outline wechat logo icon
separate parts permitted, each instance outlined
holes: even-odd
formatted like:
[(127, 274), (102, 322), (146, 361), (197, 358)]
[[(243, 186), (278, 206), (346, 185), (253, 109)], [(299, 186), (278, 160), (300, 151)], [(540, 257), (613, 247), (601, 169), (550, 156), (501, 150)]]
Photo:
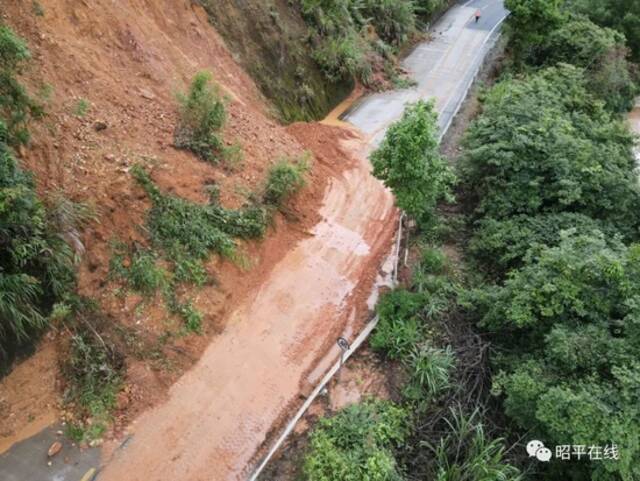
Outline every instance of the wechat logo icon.
[(549, 462), (552, 456), (552, 453), (550, 449), (546, 448), (542, 442), (537, 440), (532, 440), (527, 444), (526, 449), (530, 457), (536, 457), (539, 461), (544, 462)]

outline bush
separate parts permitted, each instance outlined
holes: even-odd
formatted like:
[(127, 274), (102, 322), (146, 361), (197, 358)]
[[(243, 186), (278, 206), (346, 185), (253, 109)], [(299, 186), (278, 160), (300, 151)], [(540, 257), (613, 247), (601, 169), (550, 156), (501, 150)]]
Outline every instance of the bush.
[(349, 406), (330, 418), (322, 418), (311, 434), (308, 451), (304, 459), (303, 471), (305, 478), (310, 481), (331, 481), (342, 480), (365, 481), (398, 481), (402, 479), (391, 449), (403, 443), (407, 434), (407, 414), (400, 408), (388, 402), (382, 401), (365, 401), (366, 402)]
[(397, 289), (384, 294), (380, 299), (376, 307), (379, 320), (375, 330), (369, 340), (371, 347), (375, 350), (383, 353), (391, 359), (405, 359), (422, 338), (423, 329), (422, 320), (418, 317), (423, 306), (423, 298), (420, 294), (416, 294), (403, 289)]
[(263, 195), (263, 202), (268, 205), (279, 208), (293, 195), (301, 189), (305, 184), (305, 175), (309, 169), (309, 164), (307, 158), (303, 158), (294, 163), (286, 159), (282, 159), (270, 168), (268, 174)]
[(385, 185), (393, 191), (397, 205), (420, 223), (426, 224), (432, 222), (437, 203), (441, 200), (452, 200), (451, 189), (455, 178), (446, 162), (439, 154), (437, 118), (432, 102), (419, 101), (405, 109), (402, 119), (390, 126), (381, 145), (371, 156), (374, 176), (383, 181)]
[(195, 75), (191, 83), (188, 93), (178, 95), (178, 100), (180, 104), (178, 124), (175, 131), (175, 144), (178, 148), (182, 148), (190, 150), (203, 159), (215, 163), (224, 153), (225, 148), (219, 133), (226, 121), (226, 114), (225, 103), (220, 93), (219, 87), (212, 83), (212, 76), (209, 72), (201, 71)]
[(29, 134), (26, 125), (30, 117), (38, 117), (42, 115), (42, 109), (28, 94), (16, 77), (20, 72), (24, 62), (30, 59), (30, 53), (25, 42), (8, 27), (0, 25), (0, 119), (4, 124), (5, 133), (2, 141), (14, 145), (28, 142)]

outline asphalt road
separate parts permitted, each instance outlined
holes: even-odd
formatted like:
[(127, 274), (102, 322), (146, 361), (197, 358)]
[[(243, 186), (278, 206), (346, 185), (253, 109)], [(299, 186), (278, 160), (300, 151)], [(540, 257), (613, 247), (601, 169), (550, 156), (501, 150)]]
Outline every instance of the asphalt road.
[[(452, 7), (431, 29), (433, 40), (421, 44), (405, 59), (402, 65), (416, 82), (416, 86), (408, 89), (382, 92), (367, 96), (344, 115), (342, 119), (357, 127), (368, 136), (372, 147), (376, 147), (383, 138), (388, 126), (401, 117), (406, 104), (422, 99), (434, 99), (438, 114), (441, 134), (447, 129), (465, 97), (486, 54), (497, 37), (499, 26), (508, 13), (501, 0), (474, 0)], [(479, 9), (481, 13), (480, 19), (476, 24), (475, 13)]]

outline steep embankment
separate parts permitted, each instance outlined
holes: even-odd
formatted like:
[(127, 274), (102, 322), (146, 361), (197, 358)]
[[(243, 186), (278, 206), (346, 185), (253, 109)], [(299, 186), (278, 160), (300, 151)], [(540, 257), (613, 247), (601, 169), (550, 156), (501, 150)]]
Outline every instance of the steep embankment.
[[(59, 189), (72, 199), (95, 205), (98, 217), (81, 236), (86, 249), (79, 266), (79, 293), (98, 301), (99, 308), (135, 339), (127, 354), (128, 368), (123, 392), (118, 396), (117, 427), (125, 425), (136, 413), (162, 399), (169, 385), (197, 359), (211, 338), (225, 329), (230, 311), (260, 287), (279, 260), (301, 239), (310, 235), (307, 229), (319, 219), (317, 209), (328, 180), (346, 168), (334, 147), (338, 133), (326, 130), (321, 141), (308, 147), (296, 139), (313, 133), (313, 127), (295, 127), (292, 134), (269, 117), (269, 107), (251, 79), (235, 61), (201, 7), (190, 1), (133, 1), (129, 2), (48, 0), (37, 3), (9, 0), (2, 4), (3, 20), (28, 41), (33, 57), (23, 79), (33, 92), (46, 92), (46, 119), (31, 125), (33, 144), (19, 151), (22, 163), (35, 174), (39, 192), (44, 195)], [(160, 297), (150, 302), (130, 293), (124, 295), (108, 276), (113, 240), (145, 245), (149, 242), (144, 220), (151, 205), (143, 191), (132, 179), (130, 171), (133, 164), (143, 164), (161, 189), (196, 202), (206, 202), (205, 186), (215, 184), (220, 188), (222, 205), (236, 207), (244, 201), (247, 192), (254, 191), (263, 183), (268, 168), (282, 156), (298, 156), (310, 147), (318, 153), (329, 152), (312, 169), (307, 187), (295, 200), (286, 219), (278, 215), (264, 242), (252, 242), (241, 245), (251, 267), (247, 270), (213, 256), (206, 266), (217, 282), (188, 292), (204, 316), (202, 336), (165, 336), (175, 329)], [(228, 119), (222, 135), (226, 144), (239, 143), (243, 152), (242, 165), (232, 168), (212, 165), (173, 147), (173, 134), (177, 119), (175, 96), (201, 68), (210, 70), (229, 98)], [(55, 346), (65, 332), (50, 332), (35, 354), (1, 382), (2, 449), (58, 414), (60, 387)], [(142, 345), (152, 356), (135, 351)]]
[(309, 41), (309, 28), (303, 19), (298, 8), (287, 0), (277, 0), (273, 2), (249, 2), (238, 0), (198, 0), (208, 13), (210, 21), (222, 36), (237, 59), (279, 111), (279, 115), (286, 120), (295, 120), (321, 118), (348, 93), (353, 83), (349, 80), (332, 82), (328, 80), (312, 57), (312, 46)]

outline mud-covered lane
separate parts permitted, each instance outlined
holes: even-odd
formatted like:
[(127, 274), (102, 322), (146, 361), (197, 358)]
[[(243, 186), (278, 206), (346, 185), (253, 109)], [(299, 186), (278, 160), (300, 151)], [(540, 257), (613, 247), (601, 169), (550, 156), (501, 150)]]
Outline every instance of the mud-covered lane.
[(284, 419), (299, 399), (298, 394), (307, 381), (307, 374), (327, 352), (335, 356), (332, 346), (339, 335), (347, 335), (366, 310), (365, 300), (382, 257), (390, 251), (393, 240), (396, 212), (391, 194), (370, 175), (370, 166), (366, 158), (366, 146), (355, 136), (340, 140), (331, 134), (337, 127), (314, 126), (327, 132), (327, 142), (342, 142), (348, 167), (334, 178), (326, 189), (321, 210), (322, 220), (313, 228), (310, 236), (303, 240), (276, 265), (258, 292), (233, 314), (226, 329), (207, 349), (198, 364), (174, 385), (166, 402), (142, 416), (135, 424), (133, 438), (106, 466), (99, 479), (105, 481), (183, 481), (243, 479), (253, 457), (272, 427), (280, 418)]

